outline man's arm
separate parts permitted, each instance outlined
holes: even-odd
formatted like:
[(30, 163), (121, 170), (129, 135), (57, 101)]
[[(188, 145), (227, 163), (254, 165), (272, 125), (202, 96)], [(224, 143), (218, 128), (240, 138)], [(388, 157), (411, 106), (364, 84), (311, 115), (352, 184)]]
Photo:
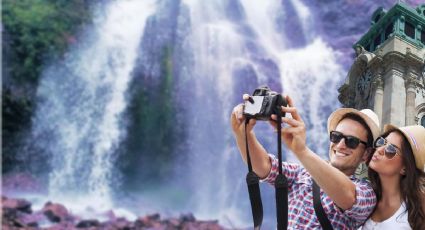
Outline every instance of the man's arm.
[(354, 183), (349, 179), (349, 177), (336, 168), (332, 166), (327, 162), (322, 159), (317, 155), (309, 149), (307, 147), (306, 152), (302, 153), (296, 153), (297, 157), (300, 161), (304, 167), (310, 174), (316, 182), (323, 190), (334, 202), (338, 207), (344, 210), (350, 209), (354, 205), (356, 201), (356, 187)]
[[(293, 105), (292, 99), (287, 96), (288, 106), (290, 107), (282, 107), (282, 111), (291, 114), (292, 118), (284, 117), (282, 118), (282, 122), (287, 124), (290, 126), (282, 128), (281, 136), (286, 145), (297, 157), (305, 168), (317, 183), (334, 202), (336, 205), (344, 210), (351, 208), (354, 204), (356, 200), (356, 188), (354, 183), (342, 172), (332, 166), (310, 150), (306, 145), (306, 130), (305, 125), (298, 113), (296, 108)], [(272, 125), (276, 127), (275, 123), (271, 122)]]
[[(247, 133), (249, 148), (251, 162), (254, 172), (261, 178), (265, 178), (269, 173), (271, 169), (271, 163), (267, 152), (257, 139), (253, 131), (253, 128), (256, 122), (255, 119), (251, 119), (247, 125)], [(244, 162), (247, 163), (247, 159), (245, 139), (245, 116), (243, 116), (243, 105), (241, 104), (234, 108), (231, 117), (231, 123), (234, 136), (241, 155)]]

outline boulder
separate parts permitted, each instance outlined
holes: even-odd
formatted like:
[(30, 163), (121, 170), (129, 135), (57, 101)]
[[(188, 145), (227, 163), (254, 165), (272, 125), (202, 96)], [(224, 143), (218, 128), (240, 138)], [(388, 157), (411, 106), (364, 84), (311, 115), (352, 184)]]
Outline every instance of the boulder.
[(31, 207), (31, 203), (23, 199), (13, 199), (2, 196), (2, 202), (3, 206), (1, 210), (2, 222), (1, 229), (44, 229), (51, 230), (78, 229), (82, 228), (87, 229), (118, 230), (133, 230), (137, 229), (152, 230), (173, 230), (177, 229), (184, 230), (225, 230), (218, 223), (218, 221), (201, 221), (197, 220), (192, 213), (183, 214), (178, 218), (171, 218), (161, 219), (161, 215), (157, 213), (138, 218), (134, 221), (130, 221), (124, 218), (116, 217), (112, 210), (100, 214), (99, 218), (106, 221), (100, 221), (97, 219), (87, 219), (87, 217), (71, 215), (64, 205), (57, 203), (47, 202), (42, 209), (32, 212)]
[(57, 203), (47, 202), (43, 208), (42, 211), (44, 214), (51, 222), (58, 223), (62, 221), (69, 221), (73, 220), (73, 218), (69, 213), (65, 206), (64, 206), (61, 204)]
[(96, 227), (94, 228), (100, 227), (100, 222), (98, 220), (94, 219), (91, 219), (87, 220), (83, 220), (78, 222), (75, 226), (77, 228), (87, 228)]
[(9, 198), (2, 196), (2, 208), (16, 209), (16, 210), (27, 213), (32, 213), (31, 207), (31, 203), (28, 201), (24, 199), (19, 199)]

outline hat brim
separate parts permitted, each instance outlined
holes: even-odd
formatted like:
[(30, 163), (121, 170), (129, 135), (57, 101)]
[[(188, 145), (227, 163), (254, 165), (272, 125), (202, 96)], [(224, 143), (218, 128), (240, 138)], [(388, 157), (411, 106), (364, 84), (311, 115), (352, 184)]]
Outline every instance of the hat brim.
[[(409, 126), (403, 127), (401, 128), (391, 124), (386, 124), (384, 127), (384, 132), (393, 131), (391, 130), (396, 130), (403, 134), (404, 138), (405, 137), (409, 144), (412, 150), (413, 155), (414, 155), (416, 167), (421, 170), (425, 170), (425, 154), (421, 153), (419, 149), (418, 145), (422, 145), (422, 149), (425, 145), (422, 143), (418, 143), (416, 139), (412, 138), (412, 134), (414, 131), (411, 133), (408, 132), (409, 128), (411, 129), (416, 126)], [(414, 141), (415, 139), (416, 143)]]
[(328, 132), (335, 130), (336, 127), (341, 120), (343, 116), (349, 113), (352, 113), (357, 115), (362, 118), (369, 127), (372, 133), (373, 139), (374, 141), (380, 134), (380, 130), (377, 124), (368, 116), (358, 110), (351, 108), (340, 108), (335, 111), (329, 116), (328, 121)]

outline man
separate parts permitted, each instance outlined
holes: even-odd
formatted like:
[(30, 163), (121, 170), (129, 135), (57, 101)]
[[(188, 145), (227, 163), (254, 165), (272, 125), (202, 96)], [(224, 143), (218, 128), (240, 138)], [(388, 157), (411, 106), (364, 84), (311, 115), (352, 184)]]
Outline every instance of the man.
[[(376, 196), (368, 181), (355, 178), (354, 173), (359, 164), (366, 161), (373, 150), (372, 146), (373, 140), (379, 136), (379, 122), (376, 114), (372, 110), (339, 109), (330, 115), (328, 122), (328, 130), (330, 134), (330, 164), (319, 157), (306, 146), (306, 130), (305, 125), (293, 104), (292, 99), (287, 96), (288, 107), (282, 107), (282, 112), (290, 113), (292, 118), (286, 117), (282, 118), (282, 122), (288, 125), (282, 128), (281, 137), (286, 146), (296, 155), (303, 167), (297, 164), (282, 162), (283, 171), (288, 180), (289, 191), (288, 198), (289, 207), (288, 224), (288, 229), (316, 229), (321, 227), (314, 210), (312, 191), (312, 177), (320, 187), (320, 199), (326, 215), (334, 229), (356, 229), (361, 226), (373, 210), (376, 203)], [(256, 138), (253, 129), (256, 121), (252, 118), (247, 125), (247, 132), (251, 161), (254, 172), (266, 182), (273, 184), (278, 172), (278, 160), (273, 155), (269, 155)], [(246, 162), (245, 133), (243, 110), (243, 105), (239, 105), (234, 108), (231, 117), (231, 123), (235, 138), (243, 160)], [(276, 118), (273, 114), (271, 123), (276, 129)], [(249, 95), (244, 95), (244, 100), (248, 99)]]

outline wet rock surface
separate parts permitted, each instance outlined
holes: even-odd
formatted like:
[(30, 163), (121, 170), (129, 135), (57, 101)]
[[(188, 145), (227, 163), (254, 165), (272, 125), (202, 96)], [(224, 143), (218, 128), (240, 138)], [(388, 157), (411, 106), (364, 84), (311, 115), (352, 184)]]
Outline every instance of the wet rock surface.
[(205, 221), (203, 220), (197, 220), (193, 214), (183, 214), (176, 218), (161, 218), (161, 215), (157, 213), (137, 218), (136, 220), (131, 221), (121, 217), (117, 217), (112, 210), (107, 212), (108, 220), (101, 221), (97, 219), (87, 218), (83, 216), (77, 216), (71, 213), (64, 205), (57, 203), (47, 202), (41, 210), (32, 210), (32, 203), (24, 199), (10, 198), (2, 195), (2, 207), (1, 211), (2, 219), (2, 230), (27, 229), (47, 229), (51, 230), (74, 229), (95, 229), (116, 230), (120, 229), (125, 230), (141, 229), (152, 230), (170, 230), (174, 229), (185, 230), (223, 230), (227, 229), (219, 225), (218, 221), (214, 220)]

